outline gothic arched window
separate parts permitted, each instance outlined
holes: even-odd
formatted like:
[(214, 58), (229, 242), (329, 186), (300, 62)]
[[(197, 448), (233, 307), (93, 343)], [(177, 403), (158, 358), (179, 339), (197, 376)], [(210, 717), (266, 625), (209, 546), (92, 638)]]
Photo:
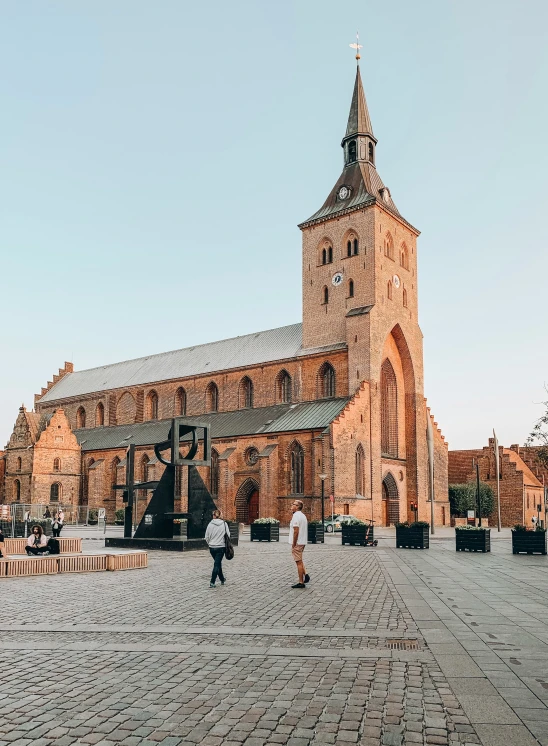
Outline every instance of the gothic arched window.
[(153, 390), (148, 393), (147, 397), (146, 416), (146, 420), (154, 420), (158, 419), (158, 394)]
[(384, 242), (384, 255), (391, 259), (394, 259), (394, 246), (392, 237), (390, 233), (387, 233)]
[(355, 162), (357, 157), (357, 147), (356, 142), (357, 141), (353, 140), (349, 142), (348, 149), (348, 159), (349, 163)]
[(332, 263), (333, 261), (333, 250), (332, 246), (329, 246), (327, 250), (327, 259), (328, 259), (327, 263)]
[(86, 424), (86, 412), (83, 406), (78, 408), (76, 415), (76, 429), (85, 428)]
[(211, 453), (210, 480), (210, 492), (212, 496), (217, 496), (219, 492), (219, 456), (216, 450), (212, 448)]
[(14, 482), (14, 500), (18, 502), (21, 498), (21, 484), (20, 482), (17, 478)]
[(240, 381), (239, 388), (239, 408), (253, 408), (253, 384), (251, 380), (247, 375)]
[(217, 412), (219, 405), (219, 394), (217, 385), (213, 381), (208, 386), (206, 390), (206, 408), (208, 412)]
[(104, 426), (104, 406), (100, 401), (97, 405), (95, 412), (95, 427)]
[(292, 446), (290, 452), (290, 494), (304, 494), (304, 451), (301, 445), (296, 441)]
[(352, 254), (352, 241), (350, 240), (348, 240), (347, 245), (347, 257), (350, 257)]
[(359, 245), (358, 240), (356, 237), (353, 242), (353, 253), (354, 255), (358, 255), (359, 251)]
[(60, 501), (61, 493), (61, 485), (58, 483), (53, 483), (50, 488), (50, 503), (56, 503)]
[(322, 303), (324, 304), (328, 304), (329, 300), (329, 291), (327, 286), (324, 286), (322, 293)]
[(363, 448), (361, 444), (359, 444), (356, 450), (355, 463), (355, 483), (356, 495), (365, 496), (365, 456)]
[(350, 279), (348, 285), (348, 297), (350, 298), (354, 297), (354, 283), (352, 279)]
[(335, 371), (331, 364), (326, 362), (321, 366), (319, 373), (319, 398), (331, 398), (335, 397), (336, 385)]
[(283, 369), (278, 375), (276, 381), (276, 398), (278, 403), (287, 403), (291, 402), (292, 396), (292, 380), (290, 375)]
[(409, 268), (409, 260), (408, 251), (407, 247), (405, 243), (403, 243), (400, 249), (400, 265), (404, 268), (408, 270)]
[(175, 396), (175, 405), (174, 410), (176, 416), (182, 416), (186, 415), (187, 399), (185, 388), (181, 387), (177, 389)]
[(322, 262), (321, 260), (322, 265), (325, 265), (327, 262), (327, 252), (326, 248), (323, 248), (322, 251)]
[(56, 472), (60, 472), (61, 470), (61, 462), (59, 458), (55, 458), (53, 462), (53, 471)]
[(383, 363), (381, 369), (381, 453), (385, 456), (398, 458), (398, 407), (397, 384), (396, 376), (392, 365), (387, 358)]

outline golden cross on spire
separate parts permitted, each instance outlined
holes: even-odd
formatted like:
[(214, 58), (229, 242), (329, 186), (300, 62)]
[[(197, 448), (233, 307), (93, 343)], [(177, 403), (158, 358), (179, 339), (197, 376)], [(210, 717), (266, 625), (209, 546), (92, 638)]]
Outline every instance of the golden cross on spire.
[(351, 48), (356, 50), (356, 59), (359, 63), (360, 57), (361, 59), (360, 51), (363, 47), (364, 46), (359, 44), (359, 33), (357, 30), (356, 37), (356, 42), (349, 45), (350, 47)]

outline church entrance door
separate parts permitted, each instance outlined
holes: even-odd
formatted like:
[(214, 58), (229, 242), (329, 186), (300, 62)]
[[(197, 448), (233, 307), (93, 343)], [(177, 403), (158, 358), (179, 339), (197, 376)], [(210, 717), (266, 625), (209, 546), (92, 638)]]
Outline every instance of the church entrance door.
[(249, 497), (248, 508), (248, 515), (250, 524), (254, 522), (259, 516), (259, 491), (255, 489)]
[(383, 519), (385, 527), (396, 523), (400, 520), (399, 507), (399, 496), (397, 484), (392, 474), (390, 472), (386, 474), (382, 484)]

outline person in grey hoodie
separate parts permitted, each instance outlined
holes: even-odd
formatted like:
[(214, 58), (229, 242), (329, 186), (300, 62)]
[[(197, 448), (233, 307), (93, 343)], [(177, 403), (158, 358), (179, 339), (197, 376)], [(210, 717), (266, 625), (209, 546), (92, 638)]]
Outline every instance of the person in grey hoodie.
[(227, 523), (221, 519), (221, 510), (215, 510), (211, 521), (206, 528), (205, 539), (209, 547), (212, 558), (213, 556), (214, 564), (210, 584), (210, 588), (215, 588), (215, 583), (218, 576), (222, 585), (225, 585), (225, 578), (222, 569), (222, 560), (225, 554), (225, 534), (230, 538), (230, 533)]

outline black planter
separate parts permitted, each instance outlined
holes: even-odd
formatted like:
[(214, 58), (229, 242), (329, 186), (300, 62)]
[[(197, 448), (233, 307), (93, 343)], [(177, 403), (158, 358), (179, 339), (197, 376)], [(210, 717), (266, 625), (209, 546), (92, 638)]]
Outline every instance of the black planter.
[(468, 530), (457, 530), (455, 531), (456, 539), (456, 551), (461, 551), (490, 552), (490, 529)]
[(408, 548), (429, 549), (429, 527), (396, 527), (396, 548)]
[[(342, 530), (342, 544), (366, 546), (366, 534), (371, 541), (373, 538), (373, 530), (365, 525), (349, 525), (343, 524), (341, 528)], [(369, 530), (369, 534), (367, 534), (368, 528)]]
[(251, 526), (251, 541), (279, 541), (279, 524), (267, 524), (269, 523), (259, 524), (253, 523)]
[(512, 530), (512, 550), (513, 554), (523, 553), (530, 554), (540, 554), (547, 555), (546, 531), (516, 531)]
[(88, 525), (98, 525), (98, 521), (96, 518), (95, 520), (89, 519), (88, 521)]
[(308, 523), (308, 543), (316, 544), (319, 543), (324, 543), (324, 528), (322, 524), (312, 524)]

